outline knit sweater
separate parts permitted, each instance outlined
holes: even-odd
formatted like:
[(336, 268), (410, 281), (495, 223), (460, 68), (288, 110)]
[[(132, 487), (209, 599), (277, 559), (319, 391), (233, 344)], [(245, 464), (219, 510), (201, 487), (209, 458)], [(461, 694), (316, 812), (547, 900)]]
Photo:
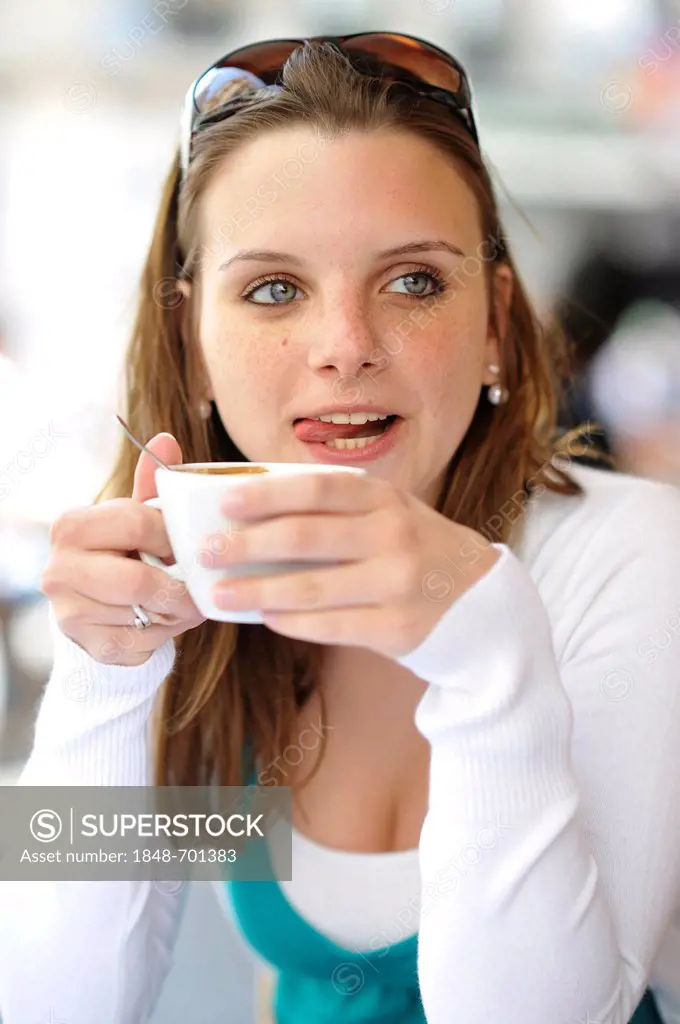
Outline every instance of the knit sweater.
[[(586, 494), (575, 497), (546, 492), (527, 507), (525, 529), (512, 546), (496, 545), (501, 556), (489, 572), (462, 594), (418, 647), (397, 661), (429, 684), (415, 712), (415, 725), (431, 745), (429, 801), (419, 845), (422, 891), (418, 944), (418, 981), (428, 1024), (547, 1024), (628, 1024), (647, 986), (651, 986), (666, 1024), (680, 1024), (680, 496), (671, 486), (579, 466), (571, 467)], [(1, 883), (0, 1003), (4, 1024), (25, 1024), (54, 1017), (76, 1024), (141, 1024), (149, 1019), (170, 965), (183, 905), (146, 881)], [(173, 665), (174, 643), (170, 640), (139, 667), (102, 666), (58, 630), (52, 615), (55, 661), (38, 711), (33, 748), (19, 782), (24, 785), (143, 785), (152, 783), (149, 721), (155, 697)], [(92, 683), (87, 701), (71, 701), (63, 680), (81, 669)]]

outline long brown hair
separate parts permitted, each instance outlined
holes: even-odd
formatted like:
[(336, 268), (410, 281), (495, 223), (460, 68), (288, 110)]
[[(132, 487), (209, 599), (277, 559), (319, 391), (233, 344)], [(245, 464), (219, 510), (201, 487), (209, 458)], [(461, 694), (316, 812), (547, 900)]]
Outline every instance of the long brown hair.
[[(570, 454), (581, 454), (573, 436), (556, 439), (560, 384), (566, 379), (567, 363), (559, 334), (551, 333), (549, 343), (532, 309), (502, 233), (492, 182), (471, 136), (443, 106), (375, 77), (358, 73), (349, 60), (326, 43), (298, 48), (282, 70), (283, 91), (265, 91), (234, 84), (242, 105), (236, 115), (202, 128), (196, 135), (187, 180), (181, 181), (178, 155), (166, 180), (142, 280), (138, 311), (126, 361), (126, 415), (134, 434), (144, 439), (165, 430), (177, 437), (185, 461), (244, 461), (225, 430), (215, 408), (207, 421), (197, 415), (200, 367), (190, 306), (175, 287), (177, 279), (200, 277), (199, 210), (202, 197), (217, 168), (247, 139), (296, 125), (311, 127), (324, 139), (347, 131), (396, 130), (425, 137), (455, 163), (475, 192), (482, 218), (484, 237), (495, 245), (493, 255), (477, 262), (492, 289), (494, 269), (502, 262), (512, 269), (515, 281), (506, 336), (502, 340), (502, 379), (512, 398), (495, 409), (482, 394), (469, 430), (453, 456), (436, 507), (444, 515), (479, 532), (490, 541), (507, 543), (523, 507), (543, 488), (575, 495), (581, 491), (555, 456), (568, 440)], [(227, 624), (208, 621), (176, 639), (177, 660), (163, 690), (156, 743), (155, 778), (158, 785), (239, 785), (256, 763), (269, 769), (267, 783), (275, 779), (277, 763), (294, 739), (298, 712), (318, 684), (323, 646), (284, 638), (261, 626)], [(138, 453), (125, 439), (110, 477), (97, 500), (131, 494)], [(501, 512), (511, 502), (514, 515)]]

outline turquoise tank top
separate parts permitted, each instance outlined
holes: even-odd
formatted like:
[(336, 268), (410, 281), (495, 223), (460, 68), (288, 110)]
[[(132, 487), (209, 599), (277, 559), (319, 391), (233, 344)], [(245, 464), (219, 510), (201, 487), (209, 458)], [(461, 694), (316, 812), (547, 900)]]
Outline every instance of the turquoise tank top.
[[(262, 841), (258, 856), (265, 881), (224, 880), (223, 884), (236, 921), (246, 941), (277, 973), (273, 1009), (275, 1024), (426, 1024), (417, 978), (417, 934), (382, 949), (361, 953), (341, 947), (313, 928), (291, 905), (274, 876), (266, 841)], [(629, 1024), (663, 1024), (649, 989)], [(451, 1024), (465, 1024), (454, 1017)]]

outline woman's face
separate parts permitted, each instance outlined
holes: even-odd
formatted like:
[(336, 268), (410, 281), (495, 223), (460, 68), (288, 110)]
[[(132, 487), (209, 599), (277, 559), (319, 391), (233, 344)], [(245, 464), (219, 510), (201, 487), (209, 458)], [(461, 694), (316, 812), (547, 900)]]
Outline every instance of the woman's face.
[[(497, 340), (491, 329), (485, 272), (498, 240), (484, 238), (473, 193), (450, 160), (426, 142), (404, 132), (350, 133), (324, 141), (311, 130), (301, 128), (267, 134), (245, 145), (218, 170), (202, 202), (201, 219), (199, 341), (206, 372), (206, 397), (214, 399), (227, 432), (247, 459), (254, 461), (354, 464), (433, 504), (446, 466), (467, 432), (483, 386), (498, 378), (486, 368), (500, 361)], [(320, 427), (318, 417), (338, 413), (363, 414), (375, 412), (399, 417), (385, 434), (380, 422)], [(499, 277), (499, 322), (502, 331), (511, 290), (510, 271), (503, 269)], [(338, 435), (380, 435), (360, 448), (338, 440)], [(335, 439), (321, 440), (324, 431)]]

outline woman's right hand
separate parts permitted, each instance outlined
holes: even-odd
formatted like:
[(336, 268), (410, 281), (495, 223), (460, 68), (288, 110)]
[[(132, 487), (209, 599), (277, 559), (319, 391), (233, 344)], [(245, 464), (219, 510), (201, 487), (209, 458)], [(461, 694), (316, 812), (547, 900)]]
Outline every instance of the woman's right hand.
[[(161, 512), (142, 503), (155, 495), (155, 460), (142, 452), (136, 468), (132, 497), (114, 499), (65, 512), (52, 524), (50, 558), (41, 579), (41, 590), (51, 602), (60, 630), (98, 662), (117, 665), (140, 665), (168, 640), (205, 621), (182, 583), (131, 555), (141, 550), (164, 559), (173, 559)], [(181, 448), (172, 435), (164, 433), (156, 435), (146, 446), (168, 464), (182, 463)], [(145, 629), (134, 628), (132, 603), (143, 607), (153, 624)]]

